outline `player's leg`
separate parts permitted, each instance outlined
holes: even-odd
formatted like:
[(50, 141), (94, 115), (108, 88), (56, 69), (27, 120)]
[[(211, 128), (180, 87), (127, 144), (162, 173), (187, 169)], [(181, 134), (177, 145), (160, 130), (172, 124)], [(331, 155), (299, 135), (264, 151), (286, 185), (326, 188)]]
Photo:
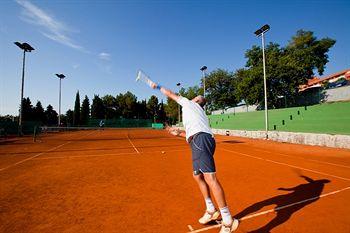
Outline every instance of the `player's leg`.
[(204, 199), (211, 198), (210, 195), (210, 191), (208, 186), (204, 179), (204, 177), (202, 173), (196, 174), (194, 171), (193, 176), (193, 177), (196, 182), (197, 183), (202, 194)]
[(206, 206), (206, 210), (204, 214), (199, 220), (200, 224), (205, 224), (211, 221), (216, 220), (220, 217), (220, 212), (216, 210), (216, 209), (212, 200), (211, 201), (210, 191), (208, 186), (205, 180), (203, 175), (199, 169), (200, 161), (199, 159), (200, 155), (196, 149), (192, 149), (193, 179), (194, 177), (194, 179), (198, 185), (204, 199)]
[(216, 173), (204, 173), (204, 178), (209, 187), (212, 192), (215, 199), (219, 207), (220, 211), (222, 217), (223, 225), (220, 232), (231, 232), (237, 229), (238, 227), (239, 222), (237, 219), (233, 219), (229, 209), (226, 202), (225, 195), (224, 191), (219, 181), (216, 176)]
[(203, 175), (206, 183), (209, 187), (212, 192), (217, 203), (220, 209), (226, 206), (227, 206), (225, 196), (224, 191), (219, 181), (216, 176), (216, 173), (204, 173)]
[(202, 224), (206, 224), (211, 221), (216, 220), (219, 218), (220, 214), (220, 212), (216, 210), (216, 209), (213, 202), (212, 201), (210, 195), (210, 191), (208, 186), (204, 179), (204, 177), (202, 173), (196, 174), (194, 171), (193, 176), (193, 177), (197, 183), (202, 194), (206, 205), (206, 211), (202, 217), (197, 221)]
[(220, 211), (223, 221), (223, 226), (220, 232), (224, 232), (229, 230), (229, 232), (234, 231), (238, 226), (238, 220), (233, 219), (230, 212), (226, 202), (225, 195), (224, 191), (219, 181), (216, 176), (216, 169), (215, 165), (214, 156), (216, 144), (214, 138), (209, 134), (199, 134), (198, 137), (194, 138), (193, 141), (194, 146), (197, 147), (200, 152), (199, 167), (200, 170), (203, 174), (205, 181), (209, 187), (220, 209)]

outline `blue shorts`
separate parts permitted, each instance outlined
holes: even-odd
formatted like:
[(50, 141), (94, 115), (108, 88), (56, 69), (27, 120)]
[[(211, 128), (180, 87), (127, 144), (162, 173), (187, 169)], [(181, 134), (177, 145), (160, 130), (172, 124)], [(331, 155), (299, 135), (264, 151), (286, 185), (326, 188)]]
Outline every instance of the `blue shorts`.
[(200, 132), (202, 133), (195, 134), (190, 142), (190, 144), (192, 152), (192, 157), (193, 171), (194, 175), (198, 175), (202, 173), (216, 173), (214, 158), (213, 158), (215, 150), (216, 145), (215, 140), (211, 134)]

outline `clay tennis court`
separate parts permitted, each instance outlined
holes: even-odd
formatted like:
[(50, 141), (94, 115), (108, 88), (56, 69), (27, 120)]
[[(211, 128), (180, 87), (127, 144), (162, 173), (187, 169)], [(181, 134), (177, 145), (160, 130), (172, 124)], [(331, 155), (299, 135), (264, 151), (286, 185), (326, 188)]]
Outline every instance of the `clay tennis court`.
[[(0, 148), (0, 232), (191, 232), (219, 232), (217, 223), (203, 226), (196, 222), (203, 213), (205, 205), (197, 186), (192, 177), (190, 150), (184, 139), (173, 137), (162, 130), (130, 129), (121, 130), (93, 130), (46, 134), (39, 137), (40, 142), (35, 142), (29, 137), (20, 140), (14, 139), (2, 142)], [(217, 148), (215, 156), (218, 175), (225, 190), (232, 214), (242, 220), (238, 232), (350, 232), (350, 151), (337, 149), (286, 144), (269, 141), (255, 140), (223, 136), (216, 136)]]

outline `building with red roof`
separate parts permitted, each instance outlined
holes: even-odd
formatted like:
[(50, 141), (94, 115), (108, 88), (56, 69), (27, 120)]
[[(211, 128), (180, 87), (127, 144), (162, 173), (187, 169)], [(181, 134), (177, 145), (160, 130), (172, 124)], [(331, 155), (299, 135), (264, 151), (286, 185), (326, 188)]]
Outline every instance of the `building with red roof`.
[(327, 83), (333, 83), (341, 79), (344, 79), (350, 81), (350, 68), (327, 76), (322, 78), (320, 77), (313, 77), (313, 78), (308, 80), (307, 84), (299, 86), (299, 90), (301, 92), (311, 88), (321, 87)]

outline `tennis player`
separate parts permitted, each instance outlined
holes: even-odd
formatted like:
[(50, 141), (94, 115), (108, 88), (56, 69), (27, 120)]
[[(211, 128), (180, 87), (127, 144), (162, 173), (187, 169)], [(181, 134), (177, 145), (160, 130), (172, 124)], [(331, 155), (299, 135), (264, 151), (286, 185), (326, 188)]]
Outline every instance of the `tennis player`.
[[(185, 132), (173, 127), (167, 127), (168, 132), (175, 136), (179, 136), (186, 137), (187, 142), (190, 144), (192, 152), (193, 177), (198, 184), (205, 201), (206, 206), (206, 210), (203, 216), (199, 219), (199, 223), (206, 224), (219, 218), (221, 213), (222, 223), (220, 233), (227, 233), (235, 231), (238, 227), (239, 221), (232, 217), (226, 202), (224, 191), (216, 175), (215, 163), (213, 158), (216, 145), (214, 137), (209, 125), (208, 119), (203, 108), (206, 102), (205, 98), (201, 96), (198, 96), (191, 100), (177, 95), (171, 91), (157, 84), (150, 86), (154, 89), (159, 89), (163, 94), (172, 99), (182, 106), (183, 116), (183, 123), (185, 128)], [(216, 201), (219, 208), (219, 212), (215, 207), (211, 198), (210, 190), (211, 191)]]

